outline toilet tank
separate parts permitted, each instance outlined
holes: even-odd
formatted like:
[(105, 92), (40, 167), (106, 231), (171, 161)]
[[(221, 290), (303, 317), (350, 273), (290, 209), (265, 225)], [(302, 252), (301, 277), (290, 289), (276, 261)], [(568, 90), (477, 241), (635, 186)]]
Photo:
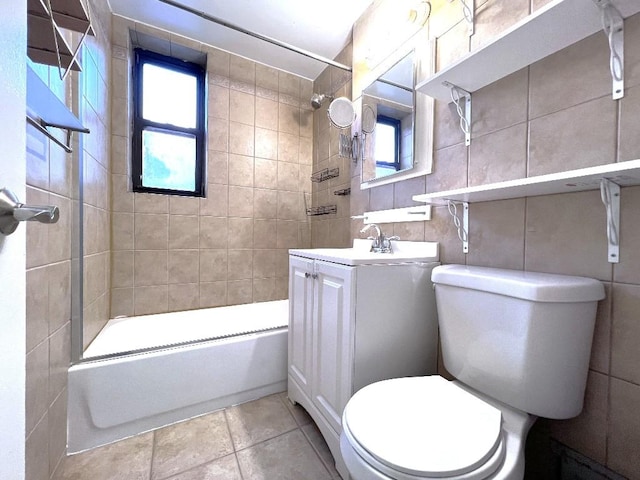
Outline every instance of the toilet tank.
[(447, 265), (434, 268), (432, 275), (435, 291), (444, 366), (457, 379), (475, 389), (506, 404), (534, 415), (557, 419), (572, 418), (582, 411), (598, 299), (605, 298), (602, 282), (589, 278), (459, 265)]

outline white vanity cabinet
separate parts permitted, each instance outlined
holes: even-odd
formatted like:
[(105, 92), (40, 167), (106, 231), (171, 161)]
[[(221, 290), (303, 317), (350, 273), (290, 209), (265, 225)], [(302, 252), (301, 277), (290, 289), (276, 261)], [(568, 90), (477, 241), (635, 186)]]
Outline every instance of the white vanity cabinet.
[(376, 381), (403, 376), (432, 374), (436, 372), (437, 322), (434, 292), (430, 281), (431, 271), (437, 264), (437, 244), (429, 242), (396, 242), (436, 246), (415, 257), (392, 254), (376, 254), (356, 249), (329, 249), (291, 250), (289, 268), (289, 328), (288, 395), (290, 400), (303, 406), (315, 421), (328, 444), (336, 461), (336, 466), (343, 478), (349, 478), (340, 453), (339, 442), (342, 412), (349, 398), (363, 386)]

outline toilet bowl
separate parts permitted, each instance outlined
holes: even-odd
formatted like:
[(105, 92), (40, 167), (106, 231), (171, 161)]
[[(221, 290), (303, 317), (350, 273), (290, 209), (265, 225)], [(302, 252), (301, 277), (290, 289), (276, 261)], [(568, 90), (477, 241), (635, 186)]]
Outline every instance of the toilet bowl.
[(425, 377), (410, 377), (387, 380), (366, 386), (354, 395), (343, 412), (342, 423), (343, 430), (340, 441), (341, 453), (353, 480), (406, 480), (444, 478), (451, 480), (508, 479), (522, 478), (524, 467), (523, 441), (536, 417), (516, 410), (480, 394), (459, 383), (436, 375)]
[(468, 480), (521, 480), (524, 475), (524, 447), (528, 432), (538, 415), (558, 419), (575, 417), (582, 409), (597, 302), (604, 297), (604, 289), (601, 283), (593, 279), (486, 268), (448, 265), (434, 268), (432, 277), (435, 287), (444, 365), (456, 379), (451, 381), (439, 376), (397, 378), (370, 384), (355, 393), (342, 412), (341, 454), (352, 480), (408, 480), (429, 479)]

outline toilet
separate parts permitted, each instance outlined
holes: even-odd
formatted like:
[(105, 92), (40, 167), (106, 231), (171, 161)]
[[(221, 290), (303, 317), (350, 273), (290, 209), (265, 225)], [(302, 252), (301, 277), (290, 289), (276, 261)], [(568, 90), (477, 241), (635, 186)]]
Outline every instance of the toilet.
[(589, 278), (458, 265), (435, 267), (431, 275), (435, 290), (444, 367), (456, 379), (450, 381), (438, 375), (389, 379), (368, 385), (354, 394), (343, 411), (340, 445), (343, 458), (352, 480), (481, 479), (522, 479), (524, 475), (524, 448), (527, 435), (537, 416), (564, 420), (578, 415), (582, 411), (598, 299), (604, 298), (604, 288), (600, 282)]

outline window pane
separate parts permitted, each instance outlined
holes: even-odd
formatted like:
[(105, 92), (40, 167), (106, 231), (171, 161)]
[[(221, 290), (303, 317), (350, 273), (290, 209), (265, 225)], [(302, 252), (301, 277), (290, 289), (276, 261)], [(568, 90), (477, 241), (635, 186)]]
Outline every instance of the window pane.
[(195, 191), (196, 140), (194, 136), (188, 135), (173, 134), (152, 130), (144, 130), (142, 136), (143, 143), (142, 162), (142, 183), (144, 187), (176, 190)]
[(375, 158), (376, 162), (392, 163), (390, 164), (396, 163), (396, 130), (393, 126), (381, 123), (378, 123), (375, 132)]
[(197, 88), (197, 81), (195, 76), (150, 64), (146, 62), (143, 66), (143, 92), (142, 115), (146, 120), (173, 125), (185, 128), (196, 128)]

